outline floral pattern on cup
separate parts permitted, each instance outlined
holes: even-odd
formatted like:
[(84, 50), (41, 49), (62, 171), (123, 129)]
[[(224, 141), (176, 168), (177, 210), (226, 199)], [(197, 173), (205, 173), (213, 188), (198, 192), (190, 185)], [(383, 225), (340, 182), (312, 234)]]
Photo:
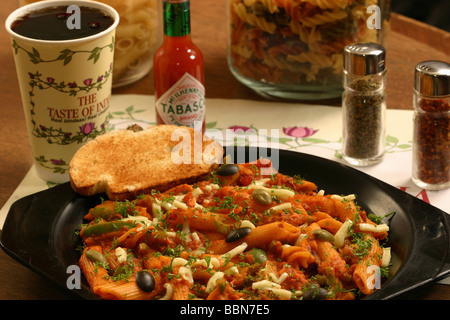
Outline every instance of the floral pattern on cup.
[(94, 139), (98, 135), (105, 133), (109, 122), (109, 117), (96, 128), (94, 123), (87, 122), (80, 127), (78, 132), (66, 132), (55, 126), (46, 126), (37, 123), (34, 119), (36, 105), (33, 99), (36, 90), (40, 90), (53, 89), (65, 94), (76, 97), (78, 93), (83, 92), (87, 93), (93, 90), (100, 90), (104, 84), (108, 81), (112, 74), (112, 64), (110, 64), (109, 69), (102, 74), (97, 76), (95, 80), (89, 77), (84, 80), (82, 85), (78, 85), (76, 81), (71, 81), (67, 83), (64, 81), (59, 82), (56, 77), (48, 76), (44, 79), (42, 74), (38, 71), (34, 72), (27, 72), (30, 79), (29, 85), (30, 87), (29, 95), (30, 99), (30, 112), (33, 126), (33, 135), (39, 138), (46, 139), (49, 144), (54, 144), (65, 145), (73, 143), (83, 143), (90, 139)]
[(62, 159), (57, 159), (51, 158), (53, 159), (48, 159), (43, 155), (38, 156), (40, 157), (35, 157), (35, 161), (42, 167), (50, 170), (54, 173), (64, 174), (68, 172), (69, 168), (69, 164), (65, 161)]
[(52, 88), (62, 93), (67, 93), (71, 96), (76, 96), (80, 91), (88, 92), (94, 89), (100, 90), (104, 84), (108, 81), (112, 74), (112, 65), (110, 65), (109, 70), (105, 71), (105, 73), (97, 76), (95, 82), (93, 78), (87, 78), (83, 81), (83, 85), (78, 85), (76, 81), (71, 81), (67, 83), (64, 81), (58, 82), (55, 77), (46, 77), (46, 79), (42, 79), (42, 74), (38, 71), (34, 72), (27, 72), (30, 79), (29, 84), (31, 88), (30, 95), (30, 100), (32, 100), (33, 90), (36, 88), (43, 90), (45, 89)]
[(23, 50), (28, 56), (31, 62), (35, 64), (53, 62), (58, 61), (62, 61), (64, 66), (71, 62), (74, 55), (82, 53), (86, 54), (87, 52), (89, 55), (87, 60), (91, 60), (95, 64), (100, 57), (102, 50), (109, 48), (112, 53), (114, 51), (115, 39), (116, 38), (112, 37), (111, 41), (108, 45), (101, 47), (96, 47), (90, 51), (76, 51), (69, 49), (65, 49), (60, 51), (58, 57), (51, 59), (43, 59), (39, 51), (34, 48), (30, 51), (26, 49), (21, 46), (14, 40), (12, 41), (12, 45), (15, 54), (18, 54), (19, 50)]

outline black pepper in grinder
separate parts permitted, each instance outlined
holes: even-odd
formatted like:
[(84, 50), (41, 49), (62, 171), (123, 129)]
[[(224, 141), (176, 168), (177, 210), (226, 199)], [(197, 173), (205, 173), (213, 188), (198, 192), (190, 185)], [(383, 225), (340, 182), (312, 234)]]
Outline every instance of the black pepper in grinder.
[(416, 65), (415, 72), (415, 79), (413, 105), (414, 107), (413, 128), (413, 146), (412, 179), (415, 184), (422, 188), (430, 190), (440, 190), (450, 187), (450, 64), (442, 61), (423, 61)]
[(342, 156), (347, 163), (357, 166), (368, 166), (381, 162), (385, 152), (385, 119), (386, 105), (385, 92), (386, 82), (385, 49), (381, 45), (373, 43), (357, 43), (344, 47), (344, 91), (342, 99), (343, 113), (343, 143)]

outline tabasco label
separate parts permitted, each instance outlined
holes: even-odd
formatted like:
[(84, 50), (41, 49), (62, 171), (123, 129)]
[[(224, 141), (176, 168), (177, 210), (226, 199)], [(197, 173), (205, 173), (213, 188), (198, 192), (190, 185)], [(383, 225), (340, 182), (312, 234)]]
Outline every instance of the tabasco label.
[(179, 80), (156, 101), (156, 108), (159, 115), (165, 124), (169, 124), (194, 128), (194, 122), (198, 122), (203, 123), (205, 116), (205, 90), (202, 83), (188, 73), (185, 73)]

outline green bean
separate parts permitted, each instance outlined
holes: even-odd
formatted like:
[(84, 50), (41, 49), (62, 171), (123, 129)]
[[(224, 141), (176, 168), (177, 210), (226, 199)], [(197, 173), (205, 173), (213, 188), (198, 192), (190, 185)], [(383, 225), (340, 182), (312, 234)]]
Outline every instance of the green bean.
[(218, 232), (222, 234), (227, 234), (229, 233), (231, 229), (230, 226), (226, 224), (219, 220), (215, 219), (214, 222), (214, 226), (217, 231)]
[(137, 226), (138, 225), (134, 222), (130, 221), (111, 221), (113, 222), (99, 223), (91, 225), (90, 225), (84, 229), (81, 230), (81, 236), (87, 237), (92, 236), (96, 236), (101, 235), (122, 229), (122, 228), (126, 227), (130, 229)]
[(100, 218), (106, 220), (107, 220), (110, 218), (113, 211), (111, 209), (103, 207), (94, 207), (91, 212), (92, 216), (96, 219)]

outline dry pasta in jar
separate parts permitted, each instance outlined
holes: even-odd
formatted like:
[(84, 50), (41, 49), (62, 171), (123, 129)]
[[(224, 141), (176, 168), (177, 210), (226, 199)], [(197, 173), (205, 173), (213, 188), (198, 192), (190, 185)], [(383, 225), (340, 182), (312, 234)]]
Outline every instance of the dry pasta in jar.
[[(144, 77), (151, 69), (153, 65), (153, 56), (154, 52), (161, 43), (161, 36), (159, 30), (160, 25), (159, 10), (159, 0), (91, 0), (105, 3), (113, 7), (120, 14), (120, 22), (116, 30), (114, 60), (113, 87), (123, 86), (134, 82)], [(24, 5), (41, 0), (20, 0), (20, 5)]]
[(160, 25), (158, 8), (160, 3), (156, 0), (100, 0), (103, 2), (112, 6), (118, 11), (121, 20), (116, 31), (115, 58), (114, 65), (113, 86), (119, 86), (128, 84), (136, 81), (142, 78), (151, 70), (153, 63), (153, 56), (154, 52), (160, 44), (161, 38), (159, 30)]
[(342, 57), (343, 49), (346, 45), (357, 42), (374, 42), (383, 44), (389, 25), (389, 0), (228, 0), (228, 62), (231, 71), (238, 80), (258, 92), (272, 96), (297, 99), (318, 99), (338, 97), (342, 94)]

